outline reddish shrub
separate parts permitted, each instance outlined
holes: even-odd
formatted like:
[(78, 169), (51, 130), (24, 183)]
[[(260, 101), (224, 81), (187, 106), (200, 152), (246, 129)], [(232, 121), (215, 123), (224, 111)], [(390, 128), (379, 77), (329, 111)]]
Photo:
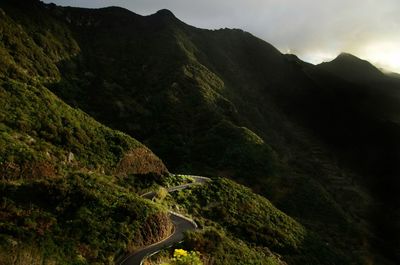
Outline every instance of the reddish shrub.
[(126, 176), (130, 174), (137, 174), (141, 175), (152, 174), (163, 175), (169, 172), (161, 160), (153, 153), (149, 149), (142, 147), (128, 151), (124, 156), (118, 164), (116, 168), (116, 174), (122, 176)]
[(0, 178), (9, 180), (16, 179), (31, 179), (48, 178), (52, 178), (57, 176), (57, 171), (54, 165), (48, 162), (42, 161), (44, 162), (32, 162), (20, 164), (13, 163), (9, 162), (3, 163), (0, 167)]

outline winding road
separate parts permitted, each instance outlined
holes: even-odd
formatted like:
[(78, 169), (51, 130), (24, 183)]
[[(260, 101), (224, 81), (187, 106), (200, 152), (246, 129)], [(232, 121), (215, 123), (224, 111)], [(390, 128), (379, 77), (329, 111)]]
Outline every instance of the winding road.
[[(196, 229), (197, 227), (196, 223), (192, 220), (179, 214), (169, 210), (171, 220), (174, 226), (174, 231), (169, 237), (149, 246), (144, 247), (129, 255), (123, 260), (118, 264), (123, 265), (141, 265), (144, 259), (145, 258), (154, 254), (165, 248), (169, 247), (177, 243), (182, 242), (184, 236), (184, 232)], [(205, 177), (186, 175), (188, 177), (192, 178), (194, 182), (169, 188), (168, 187), (168, 192), (172, 192), (182, 190), (195, 185), (201, 185), (211, 180)], [(152, 191), (144, 194), (141, 196), (147, 199), (152, 199), (155, 197), (156, 193)]]

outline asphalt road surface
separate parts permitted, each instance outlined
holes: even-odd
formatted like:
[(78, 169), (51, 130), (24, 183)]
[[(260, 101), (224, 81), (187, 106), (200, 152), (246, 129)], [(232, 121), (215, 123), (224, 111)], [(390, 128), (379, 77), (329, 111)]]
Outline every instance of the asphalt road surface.
[(157, 252), (163, 249), (171, 246), (182, 241), (184, 237), (184, 231), (194, 230), (196, 227), (193, 222), (181, 217), (171, 213), (171, 219), (175, 227), (175, 229), (172, 235), (166, 239), (162, 241), (139, 250), (128, 257), (119, 264), (124, 265), (140, 265), (145, 257), (149, 255)]
[[(167, 238), (161, 241), (149, 246), (147, 246), (133, 253), (120, 262), (120, 265), (141, 265), (144, 258), (150, 255), (154, 254), (163, 249), (171, 246), (182, 241), (184, 237), (184, 232), (198, 228), (194, 221), (171, 211), (170, 212), (170, 218), (174, 225), (174, 232)], [(169, 188), (168, 191), (171, 192), (182, 190), (194, 185), (200, 185), (211, 180), (208, 178), (197, 176), (190, 176), (195, 182)], [(147, 199), (153, 199), (155, 195), (155, 192), (149, 192), (141, 196)]]
[[(187, 188), (191, 186), (197, 185), (201, 185), (209, 181), (211, 181), (211, 179), (209, 178), (197, 176), (191, 176), (191, 175), (187, 177), (191, 177), (194, 181), (194, 182), (181, 185), (173, 187), (167, 188), (168, 192), (172, 192), (182, 190)], [(141, 195), (144, 198), (152, 200), (156, 194), (156, 192), (152, 191)]]

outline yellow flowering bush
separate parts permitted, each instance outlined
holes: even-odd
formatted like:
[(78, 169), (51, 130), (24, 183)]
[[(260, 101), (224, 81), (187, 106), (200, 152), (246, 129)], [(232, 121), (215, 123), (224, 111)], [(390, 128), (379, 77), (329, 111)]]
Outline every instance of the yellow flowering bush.
[(180, 249), (175, 249), (174, 252), (174, 258), (178, 258), (183, 257), (188, 255), (188, 252), (186, 250)]
[(171, 258), (171, 263), (165, 263), (161, 265), (203, 265), (198, 252), (192, 251), (189, 252), (183, 249), (175, 249), (174, 252), (172, 260)]

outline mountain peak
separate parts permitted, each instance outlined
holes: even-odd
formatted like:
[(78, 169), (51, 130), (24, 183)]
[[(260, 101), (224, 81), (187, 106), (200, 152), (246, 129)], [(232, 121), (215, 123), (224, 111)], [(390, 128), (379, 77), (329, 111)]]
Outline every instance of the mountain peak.
[(351, 62), (360, 62), (370, 64), (369, 62), (358, 57), (352, 54), (344, 52), (343, 52), (339, 54), (332, 62), (337, 60)]
[(368, 61), (360, 58), (352, 54), (344, 52), (341, 52), (335, 59), (328, 63), (342, 64), (346, 64), (348, 66), (359, 68), (370, 71), (378, 72), (381, 73), (381, 71), (376, 67)]
[(341, 52), (333, 61), (323, 63), (318, 66), (330, 72), (347, 80), (352, 81), (369, 81), (374, 79), (383, 77), (384, 75), (379, 69), (369, 62), (349, 53)]
[(170, 10), (166, 9), (162, 9), (149, 16), (152, 20), (158, 22), (156, 23), (160, 23), (165, 26), (169, 26), (174, 25), (178, 22), (180, 22), (180, 21)]
[(359, 58), (354, 55), (350, 53), (345, 52), (341, 52), (337, 57), (342, 58)]
[(166, 9), (162, 9), (158, 11), (154, 14), (165, 17), (175, 18), (175, 16), (170, 10)]

